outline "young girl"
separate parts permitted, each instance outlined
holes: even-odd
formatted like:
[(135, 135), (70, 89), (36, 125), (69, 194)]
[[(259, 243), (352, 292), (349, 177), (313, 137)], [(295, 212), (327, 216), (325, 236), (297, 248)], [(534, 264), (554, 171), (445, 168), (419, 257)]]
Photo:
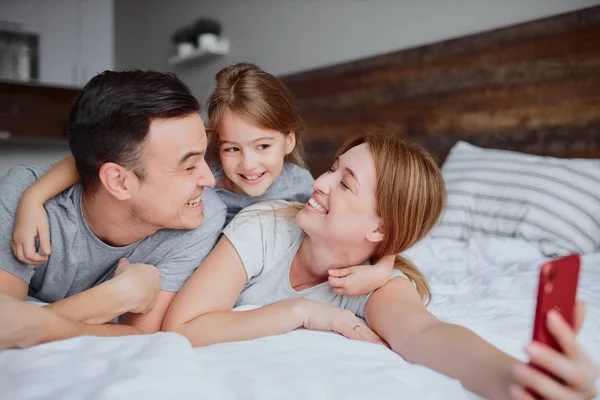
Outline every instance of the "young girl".
[[(312, 195), (314, 179), (306, 168), (301, 137), (304, 130), (304, 124), (294, 105), (291, 94), (283, 82), (252, 64), (240, 63), (222, 69), (216, 76), (216, 87), (209, 98), (207, 129), (209, 140), (207, 152), (207, 160), (216, 178), (215, 189), (227, 207), (227, 223), (242, 209), (259, 201), (282, 199), (306, 203)], [(20, 202), (13, 233), (12, 250), (21, 263), (38, 264), (44, 262), (51, 251), (47, 217), (43, 205), (45, 201), (79, 180), (73, 158), (69, 156), (54, 166), (36, 183), (25, 192)], [(368, 293), (384, 285), (391, 277), (394, 257), (388, 256), (381, 259), (373, 266), (361, 265), (330, 271), (329, 283), (336, 294), (359, 295)], [(36, 252), (35, 239), (37, 235), (42, 255)]]

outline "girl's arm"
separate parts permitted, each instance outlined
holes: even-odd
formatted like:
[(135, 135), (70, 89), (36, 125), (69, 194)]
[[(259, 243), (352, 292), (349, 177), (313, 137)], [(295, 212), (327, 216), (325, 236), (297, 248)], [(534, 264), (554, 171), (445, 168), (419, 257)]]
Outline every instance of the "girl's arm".
[(338, 269), (329, 270), (329, 277), (328, 281), (334, 293), (355, 296), (367, 294), (385, 285), (391, 278), (395, 257), (393, 254), (382, 258), (373, 265), (361, 265)]
[(26, 190), (23, 196), (42, 204), (49, 199), (55, 196), (71, 186), (78, 182), (80, 177), (76, 168), (75, 161), (71, 154), (54, 165), (35, 183)]
[[(14, 254), (21, 262), (29, 264), (38, 264), (46, 261), (48, 256), (51, 252), (49, 233), (48, 220), (43, 204), (48, 200), (74, 184), (80, 179), (72, 156), (68, 156), (56, 164), (49, 170), (35, 183), (26, 190), (21, 198), (15, 219), (11, 246)], [(36, 235), (39, 239), (39, 244), (43, 254), (36, 253), (35, 240)]]
[(349, 338), (379, 343), (383, 343), (363, 322), (350, 312), (318, 302), (302, 299), (287, 300), (248, 311), (231, 311), (247, 280), (247, 274), (239, 255), (227, 237), (223, 235), (219, 242), (178, 293), (170, 306), (164, 321), (162, 329), (166, 331), (173, 331), (185, 335), (195, 347), (225, 342), (248, 340), (285, 333), (302, 326), (308, 329), (336, 331)]
[[(442, 322), (429, 313), (422, 303), (411, 283), (404, 279), (392, 279), (389, 283), (371, 295), (365, 307), (365, 317), (370, 327), (385, 340), (389, 343), (392, 349), (411, 363), (422, 365), (461, 381), (464, 387), (486, 398), (497, 399), (508, 399), (531, 398), (524, 396), (523, 385), (533, 386), (538, 390), (542, 385), (531, 378), (535, 371), (530, 367), (496, 348), (468, 329), (457, 325)], [(555, 399), (580, 398), (594, 398), (588, 396), (594, 385), (596, 371), (584, 362), (571, 360), (571, 376), (586, 377), (575, 382), (553, 367), (548, 369), (564, 377), (572, 386), (561, 385), (554, 381), (555, 387), (547, 390)], [(577, 347), (575, 336), (572, 332), (568, 340)], [(565, 396), (568, 389), (570, 394)], [(583, 350), (579, 349), (584, 356)]]

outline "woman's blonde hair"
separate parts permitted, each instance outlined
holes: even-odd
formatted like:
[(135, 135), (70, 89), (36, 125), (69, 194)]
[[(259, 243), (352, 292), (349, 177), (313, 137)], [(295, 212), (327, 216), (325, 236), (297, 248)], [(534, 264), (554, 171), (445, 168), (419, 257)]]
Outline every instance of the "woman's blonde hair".
[(209, 140), (207, 152), (207, 160), (210, 165), (220, 165), (219, 150), (219, 132), (223, 117), (227, 110), (234, 112), (255, 126), (280, 132), (285, 135), (294, 134), (296, 139), (296, 145), (292, 152), (285, 156), (285, 161), (293, 163), (306, 168), (302, 138), (305, 128), (304, 123), (296, 108), (289, 90), (282, 81), (253, 64), (245, 63), (239, 63), (225, 68), (219, 71), (216, 76), (216, 87), (208, 100), (208, 112), (207, 131)]
[(444, 208), (446, 196), (446, 190), (439, 168), (430, 154), (418, 145), (404, 141), (398, 135), (383, 129), (377, 129), (349, 140), (338, 151), (338, 156), (363, 143), (369, 144), (376, 168), (376, 189), (377, 211), (383, 222), (384, 237), (373, 258), (378, 259), (388, 255), (396, 255), (394, 267), (405, 274), (415, 285), (418, 293), (426, 304), (431, 300), (431, 292), (427, 281), (423, 274), (408, 260), (399, 255), (423, 238), (436, 224)]

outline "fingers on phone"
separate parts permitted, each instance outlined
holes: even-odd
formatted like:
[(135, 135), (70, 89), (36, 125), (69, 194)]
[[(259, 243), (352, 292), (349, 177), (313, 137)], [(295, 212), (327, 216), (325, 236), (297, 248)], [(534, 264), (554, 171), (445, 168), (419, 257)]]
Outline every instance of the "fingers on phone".
[(547, 317), (547, 325), (548, 329), (559, 345), (562, 350), (567, 356), (572, 357), (578, 356), (579, 348), (574, 331), (560, 314), (560, 313), (555, 310), (549, 310)]
[(518, 382), (525, 387), (529, 388), (544, 397), (544, 398), (551, 399), (573, 398), (575, 394), (572, 390), (554, 380), (545, 374), (525, 364), (517, 364), (513, 370), (513, 373)]
[(581, 370), (577, 365), (560, 353), (549, 347), (541, 344), (533, 343), (525, 348), (525, 350), (530, 357), (531, 362), (549, 372), (558, 378), (563, 380), (571, 385), (575, 387), (579, 387), (585, 383), (585, 376), (582, 377)]
[(583, 302), (577, 301), (575, 305), (574, 312), (574, 330), (576, 334), (578, 334), (583, 324), (583, 323), (585, 316), (585, 305)]
[(514, 400), (535, 400), (535, 398), (528, 393), (526, 391), (524, 388), (516, 385), (512, 385), (509, 389), (510, 390), (511, 398)]

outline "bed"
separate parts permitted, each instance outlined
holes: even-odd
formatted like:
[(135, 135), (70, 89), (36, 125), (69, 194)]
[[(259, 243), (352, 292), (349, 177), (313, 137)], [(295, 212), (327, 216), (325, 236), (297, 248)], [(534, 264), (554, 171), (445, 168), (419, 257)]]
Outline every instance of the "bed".
[[(383, 346), (348, 340), (334, 333), (308, 331), (301, 329), (282, 335), (245, 342), (222, 344), (195, 349), (180, 335), (168, 333), (134, 337), (110, 338), (83, 337), (37, 346), (27, 350), (8, 350), (0, 353), (0, 399), (106, 399), (129, 398), (160, 399), (168, 398), (189, 399), (365, 399), (474, 399), (478, 397), (464, 390), (459, 382), (422, 367), (411, 365)], [(429, 276), (434, 295), (429, 309), (442, 319), (467, 326), (499, 348), (521, 359), (526, 360), (522, 348), (531, 338), (531, 325), (534, 309), (535, 284), (539, 266), (545, 259), (536, 248), (520, 240), (480, 238), (464, 241), (429, 237), (406, 253)], [(586, 320), (579, 337), (584, 347), (600, 362), (600, 268), (600, 251), (583, 257), (580, 298), (587, 303)]]
[[(448, 206), (439, 225), (421, 242), (405, 253), (426, 275), (432, 286), (433, 300), (428, 309), (442, 320), (464, 325), (509, 354), (526, 361), (523, 348), (531, 339), (538, 269), (545, 260), (572, 252), (583, 253), (578, 297), (587, 304), (586, 319), (579, 337), (584, 348), (600, 363), (600, 232), (600, 112), (600, 41), (600, 6), (587, 10), (441, 43), (285, 77), (309, 128), (306, 138), (311, 169), (316, 176), (330, 165), (335, 149), (345, 138), (360, 129), (382, 121), (405, 136), (424, 145), (439, 161), (449, 190)], [(283, 335), (193, 349), (183, 336), (171, 333), (117, 338), (83, 337), (41, 345), (25, 350), (0, 351), (0, 399), (116, 399), (120, 398), (237, 399), (477, 399), (457, 382), (423, 367), (412, 365), (382, 346), (348, 340), (334, 333), (297, 330)], [(508, 208), (495, 192), (508, 187), (537, 187), (547, 195), (542, 202), (517, 189)], [(557, 187), (555, 172), (539, 177), (540, 164), (558, 168), (561, 180), (577, 187)], [(498, 171), (514, 167), (516, 159), (528, 174)], [(463, 168), (459, 164), (469, 157), (485, 164)], [(472, 176), (472, 172), (488, 171), (496, 184), (488, 185), (490, 176)], [(561, 193), (576, 193), (566, 202), (552, 196)], [(495, 167), (485, 163), (495, 158)], [(587, 182), (579, 178), (592, 174)]]

